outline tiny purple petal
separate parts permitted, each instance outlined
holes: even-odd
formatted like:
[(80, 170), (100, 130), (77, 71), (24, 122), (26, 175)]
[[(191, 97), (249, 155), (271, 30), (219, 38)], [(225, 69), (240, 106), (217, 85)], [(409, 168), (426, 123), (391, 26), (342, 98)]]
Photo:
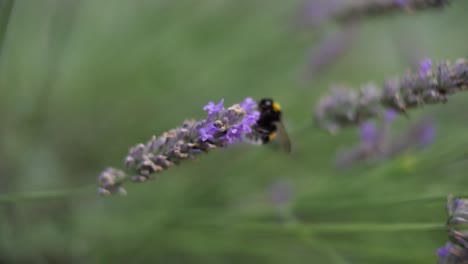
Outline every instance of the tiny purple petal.
[(437, 249), (436, 253), (439, 257), (440, 258), (444, 258), (449, 255), (451, 247), (452, 247), (452, 244), (449, 242), (447, 242), (445, 246), (438, 249)]
[(219, 103), (216, 106), (213, 102), (209, 102), (205, 107), (204, 105), (203, 110), (208, 111), (208, 118), (209, 118), (216, 114), (225, 108), (223, 107), (224, 101), (224, 99), (221, 99)]
[(374, 144), (377, 138), (377, 129), (374, 123), (372, 122), (365, 122), (361, 127), (360, 129), (361, 141), (366, 144), (370, 144), (368, 145)]
[(244, 110), (248, 115), (252, 113), (257, 107), (257, 103), (251, 98), (249, 97), (245, 99), (244, 100), (244, 101), (240, 103), (240, 107), (244, 109)]
[(431, 69), (432, 67), (432, 60), (429, 58), (425, 58), (427, 59), (423, 59), (420, 63), (420, 67), (419, 74), (421, 78), (424, 78), (428, 73)]
[(198, 137), (203, 141), (212, 140), (214, 135), (218, 130), (212, 123), (208, 123), (205, 127), (198, 130), (200, 136)]
[(462, 200), (457, 198), (458, 199), (455, 199), (454, 204), (455, 206), (454, 205), (455, 209), (461, 205), (462, 201)]
[(241, 124), (233, 126), (229, 129), (225, 137), (230, 144), (234, 143), (236, 141), (240, 141), (242, 138), (243, 133), (242, 128), (242, 124)]
[(210, 101), (208, 104), (203, 107), (203, 110), (207, 111), (205, 110), (208, 110), (209, 111), (215, 107), (215, 104), (214, 103)]

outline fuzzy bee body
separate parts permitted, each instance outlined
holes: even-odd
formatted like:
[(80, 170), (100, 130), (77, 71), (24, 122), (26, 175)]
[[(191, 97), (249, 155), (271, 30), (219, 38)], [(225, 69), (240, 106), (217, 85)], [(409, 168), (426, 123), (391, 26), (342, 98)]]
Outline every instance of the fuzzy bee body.
[(263, 145), (261, 144), (266, 144), (277, 138), (279, 139), (281, 145), (287, 152), (291, 152), (291, 145), (287, 134), (284, 126), (282, 122), (282, 113), (280, 105), (276, 102), (271, 99), (262, 99), (258, 104), (258, 109), (260, 113), (260, 116), (256, 123), (252, 128), (254, 131), (246, 136), (247, 140), (254, 144)]

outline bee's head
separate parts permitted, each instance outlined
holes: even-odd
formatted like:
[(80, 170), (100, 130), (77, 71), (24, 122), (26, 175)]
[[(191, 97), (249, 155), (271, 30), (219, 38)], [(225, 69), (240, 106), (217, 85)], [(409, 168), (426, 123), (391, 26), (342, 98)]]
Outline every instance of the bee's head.
[(281, 111), (281, 107), (278, 103), (273, 101), (272, 99), (267, 99), (265, 98), (261, 100), (260, 101), (258, 105), (259, 105), (259, 110), (262, 111), (267, 111), (269, 110), (275, 112), (279, 112)]

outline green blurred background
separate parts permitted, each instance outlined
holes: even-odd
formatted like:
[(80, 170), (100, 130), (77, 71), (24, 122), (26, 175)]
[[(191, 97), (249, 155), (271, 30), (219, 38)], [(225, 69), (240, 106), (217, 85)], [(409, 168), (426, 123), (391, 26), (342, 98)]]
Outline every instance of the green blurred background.
[[(0, 22), (0, 196), (0, 263), (362, 263), (436, 263), (435, 250), (448, 239), (444, 228), (397, 230), (401, 223), (445, 223), (444, 196), (449, 193), (467, 194), (468, 96), (461, 94), (450, 98), (448, 104), (427, 107), (412, 112), (410, 119), (398, 118), (394, 130), (402, 129), (421, 116), (430, 116), (436, 121), (437, 135), (435, 143), (423, 151), (406, 153), (396, 159), (339, 170), (333, 166), (337, 150), (358, 142), (358, 130), (350, 128), (334, 137), (312, 126), (313, 106), (334, 82), (356, 86), (371, 81), (381, 84), (386, 77), (400, 74), (413, 65), (412, 57), (429, 56), (435, 61), (460, 58), (468, 54), (467, 1), (456, 1), (444, 10), (398, 15), (360, 22), (348, 52), (318, 74), (307, 74), (308, 55), (326, 33), (338, 30), (338, 25), (329, 22), (318, 27), (296, 25), (303, 1), (230, 1), (224, 0), (110, 1), (33, 0), (2, 1)], [(247, 98), (272, 97), (281, 102), (294, 150), (289, 156), (274, 146), (259, 147), (243, 145), (217, 150), (164, 172), (156, 182), (126, 185), (128, 196), (103, 198), (96, 195), (96, 176), (107, 166), (120, 167), (129, 147), (179, 125), (186, 118), (204, 118), (202, 107), (208, 102), (225, 98), (227, 106)], [(285, 192), (286, 201), (279, 205), (271, 201), (276, 192)], [(374, 228), (367, 223), (397, 227), (388, 229)], [(417, 199), (435, 195), (438, 199)]]

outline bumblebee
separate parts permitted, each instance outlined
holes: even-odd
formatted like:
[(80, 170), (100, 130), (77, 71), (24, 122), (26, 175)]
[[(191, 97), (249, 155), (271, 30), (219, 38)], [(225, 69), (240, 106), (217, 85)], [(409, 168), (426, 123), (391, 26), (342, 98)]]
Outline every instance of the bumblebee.
[(291, 150), (291, 144), (287, 133), (285, 127), (282, 122), (282, 115), (281, 106), (276, 102), (271, 99), (264, 98), (259, 101), (258, 105), (258, 109), (260, 113), (259, 118), (256, 123), (252, 126), (253, 132), (247, 135), (247, 139), (251, 142), (257, 144), (266, 144), (278, 138), (280, 144), (285, 151), (290, 152)]

